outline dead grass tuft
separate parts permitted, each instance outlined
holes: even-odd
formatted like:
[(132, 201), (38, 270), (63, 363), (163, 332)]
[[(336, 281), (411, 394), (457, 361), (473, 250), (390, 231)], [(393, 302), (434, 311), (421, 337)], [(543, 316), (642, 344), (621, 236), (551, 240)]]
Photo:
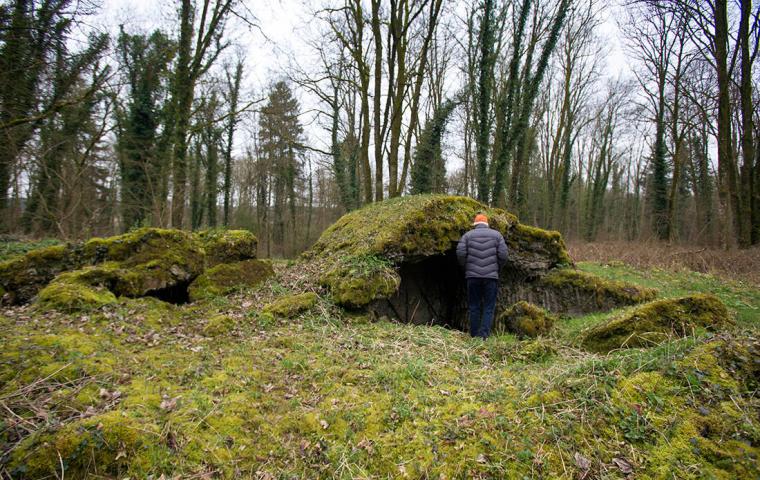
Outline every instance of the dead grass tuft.
[(654, 242), (603, 242), (585, 243), (576, 241), (568, 243), (568, 249), (574, 261), (589, 261), (603, 263), (622, 262), (638, 269), (658, 268), (677, 271), (686, 270), (712, 274), (731, 280), (738, 280), (760, 287), (760, 248), (724, 250), (710, 247), (680, 246)]

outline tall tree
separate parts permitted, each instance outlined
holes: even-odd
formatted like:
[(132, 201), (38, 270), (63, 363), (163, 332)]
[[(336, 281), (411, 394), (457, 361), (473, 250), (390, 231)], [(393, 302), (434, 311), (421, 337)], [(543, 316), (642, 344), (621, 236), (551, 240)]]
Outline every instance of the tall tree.
[(446, 167), (441, 152), (441, 140), (448, 120), (458, 102), (449, 100), (436, 110), (433, 116), (424, 127), (417, 145), (411, 172), (411, 194), (430, 193), (444, 193), (446, 189), (445, 180)]
[(271, 169), (273, 202), (272, 242), (281, 248), (279, 255), (285, 255), (285, 230), (286, 220), (290, 220), (291, 226), (295, 226), (296, 183), (302, 174), (302, 162), (299, 153), (303, 128), (299, 120), (299, 105), (287, 84), (279, 80), (270, 89), (266, 105), (262, 108), (259, 123), (261, 143), (260, 154), (265, 157)]
[(484, 0), (478, 39), (480, 48), (480, 54), (478, 62), (477, 103), (477, 117), (476, 128), (477, 132), (475, 138), (476, 145), (477, 195), (478, 200), (482, 202), (488, 202), (490, 189), (488, 173), (488, 155), (492, 121), (491, 109), (495, 56), (494, 47), (496, 43), (496, 0)]
[(222, 51), (230, 44), (223, 38), (225, 22), (232, 9), (236, 0), (202, 0), (199, 17), (196, 23), (196, 8), (192, 0), (181, 0), (180, 13), (180, 32), (178, 42), (177, 59), (172, 88), (172, 95), (174, 106), (174, 132), (171, 221), (174, 228), (182, 228), (183, 224), (186, 196), (188, 135), (192, 113), (192, 107), (196, 83), (201, 76), (208, 70)]
[(238, 104), (240, 88), (243, 72), (243, 61), (237, 61), (234, 74), (231, 76), (229, 71), (225, 69), (226, 79), (226, 92), (229, 112), (228, 115), (226, 129), (226, 140), (224, 154), (224, 174), (223, 193), (224, 197), (223, 204), (223, 224), (226, 228), (229, 224), (231, 203), (232, 175), (232, 152), (235, 129), (239, 120)]
[[(95, 64), (107, 45), (107, 34), (91, 36), (85, 43), (85, 48), (78, 52), (71, 51), (68, 37), (76, 18), (86, 13), (84, 6), (72, 0), (52, 0), (41, 2), (26, 0), (14, 0), (0, 6), (0, 88), (0, 229), (8, 229), (6, 209), (11, 177), (19, 157), (37, 130), (64, 107), (92, 100), (93, 91), (77, 89), (77, 95), (72, 95), (83, 71)], [(96, 89), (100, 84), (92, 84)]]
[(122, 27), (117, 45), (120, 61), (129, 90), (126, 110), (118, 116), (119, 126), (117, 138), (121, 178), (121, 192), (122, 226), (124, 230), (143, 224), (148, 218), (154, 204), (159, 201), (155, 197), (163, 194), (159, 183), (166, 159), (158, 156), (156, 143), (159, 128), (163, 120), (161, 104), (169, 72), (168, 68), (173, 54), (174, 45), (162, 31), (155, 31), (149, 36), (138, 34), (134, 35), (126, 33)]

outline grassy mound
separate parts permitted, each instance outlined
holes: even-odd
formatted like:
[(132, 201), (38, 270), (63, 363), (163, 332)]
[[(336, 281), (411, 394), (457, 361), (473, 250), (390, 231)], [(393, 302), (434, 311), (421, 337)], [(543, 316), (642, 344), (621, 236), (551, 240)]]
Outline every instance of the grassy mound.
[(260, 260), (245, 260), (240, 262), (218, 264), (206, 270), (191, 283), (188, 288), (189, 297), (191, 301), (213, 298), (222, 295), (226, 295), (243, 288), (256, 286), (274, 274), (271, 264)]
[(471, 198), (436, 195), (418, 195), (398, 198), (372, 204), (343, 216), (322, 234), (310, 251), (305, 254), (306, 258), (319, 261), (324, 271), (321, 282), (329, 287), (339, 304), (354, 307), (364, 306), (377, 299), (389, 297), (398, 287), (401, 281), (397, 270), (401, 263), (419, 261), (427, 257), (445, 254), (455, 246), (461, 235), (471, 228), (472, 220), (476, 213), (481, 212), (488, 214), (490, 226), (505, 235), (510, 248), (509, 267), (525, 276), (537, 276), (551, 268), (571, 263), (560, 234), (519, 224), (515, 216), (499, 209), (491, 209)]
[(556, 320), (557, 319), (541, 308), (527, 302), (521, 301), (506, 309), (497, 319), (496, 326), (497, 330), (502, 328), (507, 331), (521, 337), (529, 337), (534, 338), (540, 335), (545, 335), (550, 332)]
[(314, 292), (306, 292), (300, 294), (290, 295), (281, 297), (269, 304), (264, 308), (264, 312), (274, 316), (286, 318), (291, 318), (311, 308), (317, 303), (318, 297)]
[(658, 344), (672, 336), (683, 337), (693, 333), (697, 327), (719, 332), (734, 323), (722, 301), (713, 295), (707, 294), (699, 294), (679, 298), (658, 300), (636, 307), (597, 326), (586, 332), (582, 340), (583, 347), (590, 351), (605, 353), (620, 348), (646, 347)]
[(605, 357), (577, 349), (578, 333), (624, 313), (586, 315), (557, 322), (550, 335), (520, 342), (509, 333), (481, 341), (456, 330), (383, 321), (368, 322), (355, 313), (348, 316), (325, 296), (315, 297), (316, 304), (293, 320), (262, 314), (266, 306), (304, 290), (304, 264), (277, 265), (277, 276), (258, 289), (208, 302), (176, 306), (148, 298), (117, 302), (85, 314), (14, 307), (0, 311), (0, 423), (0, 476), (11, 478), (61, 478), (63, 464), (66, 478), (323, 478), (665, 478), (757, 478), (760, 474), (759, 325), (760, 290), (708, 277), (585, 264), (580, 269), (658, 289), (664, 299), (712, 290), (738, 319), (739, 327), (716, 334), (699, 329), (648, 349), (623, 349)]

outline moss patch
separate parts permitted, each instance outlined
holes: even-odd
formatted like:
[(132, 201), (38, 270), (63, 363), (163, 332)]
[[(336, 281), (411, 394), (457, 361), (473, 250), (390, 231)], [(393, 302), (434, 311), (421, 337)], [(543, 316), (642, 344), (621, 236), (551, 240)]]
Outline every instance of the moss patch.
[(317, 295), (312, 292), (307, 292), (303, 293), (281, 297), (268, 305), (264, 308), (264, 312), (276, 316), (287, 318), (291, 318), (313, 307), (316, 303), (318, 299)]
[(647, 347), (657, 344), (674, 336), (681, 337), (692, 334), (698, 328), (719, 331), (734, 323), (725, 306), (717, 297), (709, 294), (700, 294), (678, 298), (654, 301), (634, 308), (588, 330), (582, 337), (582, 346), (588, 350), (602, 353), (621, 348)]
[(207, 321), (203, 329), (204, 334), (208, 336), (215, 336), (227, 334), (235, 327), (236, 320), (227, 315), (215, 315)]
[(128, 464), (134, 472), (141, 466), (149, 466), (150, 461), (159, 454), (167, 455), (166, 449), (159, 446), (155, 440), (159, 433), (155, 426), (117, 411), (113, 411), (71, 423), (51, 434), (44, 434), (28, 437), (13, 454), (9, 470), (27, 478), (53, 477), (61, 474), (62, 464), (67, 477), (76, 478), (84, 478), (97, 466), (99, 473), (117, 476), (124, 473)]
[(496, 327), (515, 334), (521, 337), (529, 337), (534, 338), (538, 336), (548, 334), (551, 330), (556, 320), (555, 317), (547, 313), (544, 309), (527, 302), (521, 301), (507, 308), (497, 319)]
[(27, 303), (46, 285), (58, 274), (66, 270), (78, 267), (80, 263), (69, 245), (56, 245), (33, 250), (23, 255), (0, 263), (0, 285), (5, 291), (3, 298), (4, 303), (17, 304)]
[(53, 309), (68, 312), (93, 309), (117, 302), (116, 296), (109, 290), (109, 286), (113, 284), (115, 277), (111, 270), (99, 267), (89, 267), (84, 269), (60, 274), (48, 285), (39, 292), (35, 304), (42, 309)]
[(230, 263), (256, 258), (257, 248), (257, 239), (253, 233), (247, 230), (208, 229), (194, 233), (195, 238), (199, 240), (205, 252), (206, 263), (209, 268), (219, 264)]
[(206, 270), (190, 284), (188, 290), (191, 301), (213, 298), (222, 295), (226, 295), (240, 289), (248, 287), (254, 287), (274, 275), (271, 263), (259, 260), (245, 260), (240, 262), (219, 264)]

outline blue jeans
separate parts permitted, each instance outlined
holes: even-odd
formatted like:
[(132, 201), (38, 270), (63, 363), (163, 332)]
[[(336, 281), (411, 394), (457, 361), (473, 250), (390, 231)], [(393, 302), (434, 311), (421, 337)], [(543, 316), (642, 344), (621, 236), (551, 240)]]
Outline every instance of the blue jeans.
[(480, 336), (484, 339), (489, 336), (493, 320), (498, 287), (498, 279), (467, 278), (467, 285), (470, 328), (470, 333), (472, 337)]

